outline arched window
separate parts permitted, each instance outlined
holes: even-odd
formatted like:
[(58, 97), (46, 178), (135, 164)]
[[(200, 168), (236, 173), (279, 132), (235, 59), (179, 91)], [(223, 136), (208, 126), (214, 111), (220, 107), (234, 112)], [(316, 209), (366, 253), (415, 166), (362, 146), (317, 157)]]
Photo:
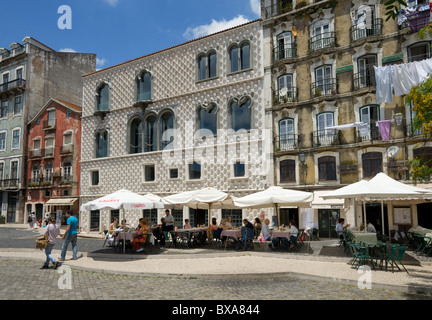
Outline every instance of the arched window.
[(103, 84), (98, 88), (97, 93), (97, 110), (100, 111), (105, 111), (109, 110), (109, 87), (107, 84)]
[(208, 130), (210, 131), (215, 135), (217, 132), (217, 106), (214, 104), (208, 108), (202, 108), (202, 107), (198, 109), (199, 127), (201, 131), (201, 136), (205, 136), (209, 132), (205, 132)]
[(144, 151), (147, 152), (157, 151), (157, 117), (154, 115), (149, 115), (145, 120), (144, 130), (145, 130)]
[(136, 118), (131, 122), (130, 127), (130, 146), (129, 153), (132, 154), (136, 154), (141, 153), (143, 152), (142, 143), (142, 135), (143, 131), (142, 126), (142, 122), (140, 118)]
[(147, 72), (144, 72), (140, 74), (140, 75), (137, 79), (137, 101), (148, 101), (152, 99), (151, 90), (152, 92), (151, 74)]
[(243, 103), (243, 99), (239, 99), (242, 101), (233, 101), (231, 104), (231, 110), (232, 130), (237, 131), (242, 129), (247, 130), (251, 130), (251, 99), (247, 97)]
[(285, 32), (278, 35), (277, 40), (277, 49), (275, 54), (275, 58), (276, 62), (278, 60), (295, 57), (295, 51), (294, 49), (295, 47), (293, 43), (293, 37), (291, 32)]
[(170, 129), (174, 129), (174, 116), (172, 112), (170, 111), (165, 111), (161, 116), (159, 121), (160, 133), (160, 150), (168, 149), (169, 147), (171, 150), (172, 146), (170, 144), (174, 141), (173, 132), (170, 132)]
[(203, 80), (215, 77), (217, 76), (217, 57), (216, 52), (211, 52), (207, 54), (201, 54), (198, 58), (197, 60), (198, 64), (198, 80)]
[(362, 155), (363, 177), (367, 178), (368, 177), (372, 178), (377, 174), (381, 172), (382, 172), (383, 157), (382, 153), (376, 152), (370, 152)]
[(96, 134), (96, 158), (104, 158), (108, 156), (108, 133), (107, 131), (103, 131)]
[(288, 119), (284, 119), (279, 122), (279, 136), (280, 134), (279, 141), (279, 146), (280, 150), (292, 150), (296, 144), (295, 133), (294, 123), (294, 119), (290, 118), (286, 118)]

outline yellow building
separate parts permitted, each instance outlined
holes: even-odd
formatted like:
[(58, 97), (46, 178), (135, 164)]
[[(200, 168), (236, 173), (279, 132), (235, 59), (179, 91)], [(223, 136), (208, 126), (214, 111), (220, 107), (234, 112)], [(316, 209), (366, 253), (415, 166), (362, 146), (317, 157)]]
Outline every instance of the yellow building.
[[(411, 106), (404, 104), (404, 96), (393, 96), (393, 103), (377, 103), (375, 67), (411, 62), (431, 57), (431, 38), (420, 39), (417, 33), (418, 28), (431, 20), (427, 17), (414, 26), (412, 21), (400, 22), (392, 20), (385, 22), (385, 6), (378, 0), (334, 1), (262, 0), (262, 10), (264, 34), (265, 88), (272, 88), (265, 93), (266, 112), (273, 118), (275, 184), (288, 188), (310, 191), (316, 193), (312, 211), (287, 208), (281, 210), (281, 223), (293, 218), (303, 227), (312, 219), (323, 238), (334, 236), (333, 230), (338, 218), (342, 217), (351, 225), (359, 226), (362, 221), (362, 202), (353, 200), (339, 201), (325, 201), (319, 197), (327, 192), (358, 181), (371, 178), (381, 171), (393, 178), (410, 184), (407, 164), (409, 160), (418, 155), (432, 158), (432, 143), (428, 142), (421, 148), (415, 148), (423, 140), (421, 132), (414, 132), (411, 128), (412, 115)], [(409, 225), (432, 228), (432, 221), (430, 217), (431, 203), (393, 201), (385, 203), (386, 214), (384, 221), (386, 233), (409, 226), (400, 223), (395, 215), (402, 211), (408, 214)], [(366, 211), (368, 218), (379, 231), (382, 225), (380, 204), (368, 203)], [(389, 138), (383, 137), (377, 123), (384, 120), (391, 120)], [(421, 0), (409, 2), (409, 6), (421, 6)], [(403, 119), (400, 124), (396, 120), (401, 114)]]

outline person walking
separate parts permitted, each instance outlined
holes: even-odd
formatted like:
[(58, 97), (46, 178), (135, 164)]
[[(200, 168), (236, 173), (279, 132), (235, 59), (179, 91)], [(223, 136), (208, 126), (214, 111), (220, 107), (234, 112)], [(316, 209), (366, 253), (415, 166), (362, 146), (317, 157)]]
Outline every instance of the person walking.
[(49, 218), (48, 221), (49, 225), (45, 228), (44, 235), (44, 236), (48, 235), (49, 240), (49, 244), (47, 248), (45, 248), (45, 253), (47, 258), (44, 264), (41, 269), (47, 269), (49, 268), (49, 264), (51, 261), (54, 265), (54, 269), (57, 269), (61, 264), (60, 262), (56, 261), (54, 257), (52, 255), (52, 250), (55, 246), (57, 237), (60, 235), (60, 231), (59, 227), (55, 224), (55, 218)]
[(66, 212), (67, 224), (67, 228), (65, 233), (62, 237), (63, 241), (64, 240), (59, 261), (65, 261), (66, 253), (69, 243), (73, 244), (72, 245), (72, 248), (73, 256), (72, 260), (76, 260), (78, 259), (77, 254), (77, 230), (78, 220), (74, 215), (72, 212)]

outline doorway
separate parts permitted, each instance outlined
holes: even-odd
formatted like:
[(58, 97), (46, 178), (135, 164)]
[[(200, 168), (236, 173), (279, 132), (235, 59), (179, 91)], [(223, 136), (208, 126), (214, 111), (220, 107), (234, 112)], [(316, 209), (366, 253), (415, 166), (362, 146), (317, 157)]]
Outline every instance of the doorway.
[(8, 193), (8, 198), (7, 217), (7, 223), (16, 223), (16, 211), (17, 199), (18, 195), (15, 193)]
[(36, 204), (35, 206), (36, 210), (36, 214), (37, 220), (42, 219), (43, 219), (43, 204)]
[[(382, 219), (381, 204), (379, 203), (374, 203), (372, 204), (366, 204), (366, 220), (367, 220), (372, 224), (373, 224), (377, 232), (377, 233), (381, 234), (382, 232), (382, 226), (383, 222)], [(388, 216), (387, 205), (384, 205), (384, 234), (388, 235)]]
[(340, 210), (338, 209), (320, 209), (318, 210), (318, 214), (319, 232), (320, 238), (329, 238), (331, 239), (338, 238), (338, 236), (336, 232), (336, 226), (340, 217)]
[(287, 226), (289, 225), (289, 221), (294, 220), (297, 227), (299, 226), (299, 213), (298, 208), (288, 208), (290, 209), (284, 208), (286, 209), (281, 208), (280, 211), (280, 223), (281, 227), (283, 225)]
[(417, 205), (418, 225), (424, 228), (431, 229), (432, 229), (432, 213), (431, 215), (432, 209), (432, 203), (422, 203), (424, 204), (419, 204)]
[(193, 227), (195, 227), (199, 225), (208, 225), (208, 210), (198, 209), (191, 209), (193, 208), (189, 209), (190, 214), (189, 219), (190, 225)]

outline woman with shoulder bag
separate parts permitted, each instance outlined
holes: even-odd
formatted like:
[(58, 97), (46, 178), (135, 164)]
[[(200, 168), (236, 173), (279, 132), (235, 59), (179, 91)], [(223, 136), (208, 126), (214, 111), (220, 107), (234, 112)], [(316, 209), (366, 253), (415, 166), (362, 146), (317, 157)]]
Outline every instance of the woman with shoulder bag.
[(45, 264), (43, 265), (41, 269), (47, 269), (49, 268), (49, 264), (51, 261), (54, 265), (54, 269), (56, 269), (60, 266), (60, 262), (56, 261), (54, 257), (53, 257), (51, 253), (56, 243), (56, 238), (60, 235), (60, 231), (59, 227), (55, 224), (55, 218), (50, 217), (52, 218), (49, 218), (49, 224), (46, 228), (44, 232), (44, 236), (48, 236), (49, 240), (49, 244), (47, 248), (45, 248), (45, 253), (47, 257)]

